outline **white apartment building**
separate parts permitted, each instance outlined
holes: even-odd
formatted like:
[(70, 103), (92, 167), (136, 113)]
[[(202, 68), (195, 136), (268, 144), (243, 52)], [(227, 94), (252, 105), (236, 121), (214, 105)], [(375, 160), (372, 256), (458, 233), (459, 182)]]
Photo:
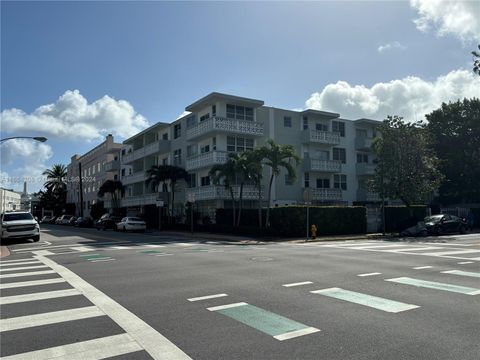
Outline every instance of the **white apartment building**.
[[(304, 188), (310, 188), (314, 204), (337, 204), (341, 205), (364, 204), (379, 200), (378, 195), (367, 191), (366, 180), (374, 174), (374, 160), (370, 149), (379, 121), (367, 119), (350, 120), (341, 118), (339, 114), (315, 110), (294, 111), (265, 106), (263, 101), (213, 92), (184, 108), (191, 113), (170, 123), (159, 123), (124, 141), (121, 159), (121, 180), (126, 187), (126, 195), (122, 202), (128, 213), (150, 215), (154, 220), (157, 198), (168, 202), (165, 192), (158, 192), (145, 184), (146, 172), (152, 165), (169, 164), (184, 167), (191, 175), (190, 182), (177, 186), (175, 197), (175, 208), (181, 211), (186, 201), (195, 201), (195, 206), (200, 212), (213, 218), (216, 208), (231, 206), (230, 196), (223, 186), (214, 186), (207, 174), (213, 165), (224, 163), (229, 152), (240, 152), (262, 146), (269, 137), (278, 143), (293, 145), (301, 159), (297, 169), (297, 179), (293, 182), (284, 171), (275, 179), (272, 190), (271, 206), (303, 203)], [(259, 192), (250, 184), (244, 187), (245, 207), (255, 206)], [(270, 169), (265, 166), (264, 173), (263, 199), (266, 199)]]
[(21, 205), (22, 192), (17, 192), (11, 189), (0, 188), (0, 213), (3, 213), (11, 211), (22, 211)]
[[(113, 137), (110, 133), (103, 142), (83, 155), (76, 154), (71, 157), (71, 161), (67, 168), (67, 203), (72, 203), (76, 205), (76, 212), (75, 216), (81, 216), (83, 205), (83, 214), (85, 217), (90, 216), (90, 207), (98, 201), (97, 193), (100, 187), (106, 180), (119, 180), (120, 160), (120, 152), (123, 145), (119, 143), (115, 143)], [(103, 203), (107, 209), (111, 208), (111, 202), (107, 194)], [(79, 178), (81, 166), (82, 180), (83, 200), (80, 194), (80, 183)]]

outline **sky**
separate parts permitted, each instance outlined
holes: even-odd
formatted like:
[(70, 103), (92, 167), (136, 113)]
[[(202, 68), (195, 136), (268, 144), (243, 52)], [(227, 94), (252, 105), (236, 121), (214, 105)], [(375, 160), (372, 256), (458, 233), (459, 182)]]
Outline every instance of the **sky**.
[(480, 43), (480, 1), (411, 0), (407, 1), (391, 1), (243, 2), (75, 1), (1, 1), (0, 129), (2, 138), (10, 136), (46, 136), (46, 144), (25, 140), (7, 141), (1, 145), (1, 187), (21, 189), (25, 178), (32, 181), (30, 190), (35, 191), (42, 187), (41, 171), (57, 163), (67, 164), (74, 153), (82, 154), (102, 141), (105, 135), (112, 133), (118, 143), (158, 121), (172, 122), (183, 112), (186, 106), (213, 91), (260, 99), (268, 106), (290, 109), (312, 108), (340, 113), (343, 118), (354, 119), (364, 117), (381, 120), (388, 115), (400, 115), (409, 120), (419, 120), (443, 103), (466, 97), (480, 97), (479, 78), (472, 73), (472, 52)]

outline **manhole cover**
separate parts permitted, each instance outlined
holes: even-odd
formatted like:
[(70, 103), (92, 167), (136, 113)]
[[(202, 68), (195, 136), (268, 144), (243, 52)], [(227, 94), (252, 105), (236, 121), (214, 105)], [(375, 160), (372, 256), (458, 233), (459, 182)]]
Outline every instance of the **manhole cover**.
[(264, 261), (262, 262), (269, 261), (273, 261), (274, 259), (270, 257), (255, 257), (251, 258), (251, 260), (256, 261)]

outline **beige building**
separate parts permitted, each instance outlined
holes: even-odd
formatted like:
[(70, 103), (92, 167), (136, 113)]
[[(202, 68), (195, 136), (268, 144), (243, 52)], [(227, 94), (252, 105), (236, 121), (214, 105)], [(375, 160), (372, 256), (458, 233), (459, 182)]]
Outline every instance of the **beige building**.
[(11, 211), (22, 211), (21, 205), (22, 192), (17, 192), (11, 189), (0, 188), (0, 213), (3, 213)]

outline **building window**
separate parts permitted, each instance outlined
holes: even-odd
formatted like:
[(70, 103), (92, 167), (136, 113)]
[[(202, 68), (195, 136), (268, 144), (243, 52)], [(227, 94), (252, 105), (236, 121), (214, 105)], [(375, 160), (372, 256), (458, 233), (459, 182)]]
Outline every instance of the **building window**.
[(121, 176), (124, 177), (125, 175), (125, 169), (121, 169)]
[(305, 188), (309, 188), (310, 185), (309, 174), (307, 171), (305, 174), (304, 172), (304, 186)]
[(187, 128), (193, 127), (196, 123), (195, 119), (195, 115), (191, 115), (193, 116), (189, 116), (186, 120), (186, 124)]
[(328, 131), (328, 125), (323, 123), (316, 123), (316, 130), (319, 131)]
[(205, 177), (201, 177), (201, 186), (209, 186), (210, 184), (210, 177), (208, 176), (203, 176)]
[(210, 118), (210, 114), (208, 113), (200, 117), (200, 122), (202, 122)]
[(162, 161), (162, 165), (167, 165), (168, 162), (168, 158), (163, 158)]
[[(101, 166), (99, 162), (97, 165), (97, 171), (100, 172)], [(115, 160), (118, 160), (118, 157), (115, 157)]]
[(346, 162), (346, 152), (345, 148), (333, 148), (333, 160), (337, 160), (342, 162), (344, 165)]
[(332, 121), (332, 131), (340, 133), (341, 138), (342, 137), (345, 137), (345, 123), (343, 122), (336, 121)]
[(181, 135), (181, 123), (174, 125), (174, 139), (176, 139), (180, 137)]
[(212, 140), (212, 148), (215, 152), (216, 148), (216, 137), (213, 137)]
[(317, 178), (316, 181), (316, 187), (319, 188), (330, 188), (330, 179), (326, 178)]
[(334, 174), (334, 188), (337, 189), (347, 190), (347, 179), (346, 175), (340, 174)]
[(357, 153), (357, 163), (367, 163), (369, 162), (368, 158), (368, 154), (363, 154)]
[(309, 128), (308, 123), (308, 117), (306, 116), (305, 115), (302, 119), (303, 129), (305, 130)]
[(176, 149), (178, 150), (174, 150), (174, 166), (180, 166), (182, 162), (181, 157), (181, 149)]
[(187, 148), (187, 157), (189, 157), (193, 156), (197, 154), (197, 145), (188, 145)]
[(87, 204), (87, 208), (90, 209), (90, 202), (88, 199)]
[(290, 127), (291, 129), (292, 125), (292, 121), (291, 117), (285, 116), (284, 117), (284, 127)]
[(367, 130), (363, 129), (356, 129), (356, 137), (362, 138), (366, 138), (367, 136)]
[(190, 189), (191, 188), (195, 188), (196, 186), (196, 174), (190, 174), (188, 177), (187, 183)]
[(164, 140), (168, 140), (168, 133), (164, 133), (162, 136), (163, 141)]
[(212, 117), (215, 117), (216, 115), (216, 105), (212, 105)]
[(227, 151), (232, 152), (242, 152), (246, 150), (252, 150), (253, 148), (254, 143), (253, 139), (244, 138), (240, 137), (229, 137), (231, 136), (227, 137)]
[(226, 108), (226, 112), (227, 118), (233, 119), (254, 121), (253, 108), (229, 104), (227, 104)]
[(287, 174), (285, 176), (285, 185), (293, 185), (293, 178)]
[[(114, 176), (114, 180), (118, 180), (118, 176), (116, 173)], [(94, 189), (94, 191), (95, 191), (95, 190)]]
[(126, 154), (126, 150), (124, 149), (123, 148), (121, 152), (122, 156)]
[(201, 154), (206, 153), (208, 153), (210, 150), (210, 145), (205, 145), (200, 147), (200, 152)]

